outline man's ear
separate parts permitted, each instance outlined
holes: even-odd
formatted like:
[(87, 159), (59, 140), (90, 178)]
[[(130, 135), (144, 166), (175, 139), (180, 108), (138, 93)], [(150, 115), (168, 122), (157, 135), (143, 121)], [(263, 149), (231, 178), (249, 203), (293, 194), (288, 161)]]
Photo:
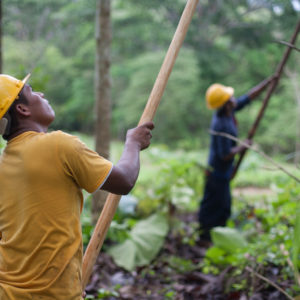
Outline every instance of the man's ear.
[(15, 108), (16, 108), (17, 113), (25, 117), (27, 117), (31, 115), (31, 112), (27, 105), (26, 105), (22, 103), (18, 104), (17, 104)]

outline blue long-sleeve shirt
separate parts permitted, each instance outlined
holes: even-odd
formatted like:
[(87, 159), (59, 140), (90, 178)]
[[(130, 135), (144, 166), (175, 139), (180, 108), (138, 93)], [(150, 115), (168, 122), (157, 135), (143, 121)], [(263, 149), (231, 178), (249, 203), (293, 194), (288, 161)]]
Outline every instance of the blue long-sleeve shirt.
[[(213, 176), (226, 180), (230, 179), (233, 168), (233, 159), (226, 161), (224, 159), (231, 151), (232, 148), (236, 146), (236, 142), (232, 140), (222, 136), (215, 135), (211, 135), (210, 151), (209, 156), (208, 162)], [(217, 132), (223, 132), (231, 135), (236, 137), (238, 134), (236, 123), (234, 117), (234, 113), (240, 110), (246, 106), (250, 101), (249, 95), (244, 95), (236, 99), (237, 105), (233, 113), (229, 116), (223, 115), (219, 116), (217, 111), (213, 116), (210, 129)]]

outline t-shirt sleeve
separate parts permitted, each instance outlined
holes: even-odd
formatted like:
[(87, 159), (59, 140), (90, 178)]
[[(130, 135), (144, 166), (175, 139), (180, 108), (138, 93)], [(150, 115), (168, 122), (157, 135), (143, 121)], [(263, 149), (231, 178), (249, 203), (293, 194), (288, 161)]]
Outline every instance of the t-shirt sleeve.
[(236, 102), (237, 104), (235, 110), (236, 111), (238, 111), (242, 109), (251, 102), (249, 97), (246, 93), (245, 95), (241, 96), (237, 98), (236, 97)]
[(70, 175), (80, 188), (82, 188), (91, 193), (97, 190), (105, 181), (109, 175), (112, 169), (113, 165), (112, 163), (87, 147), (84, 143), (80, 141), (77, 137), (66, 134), (62, 139), (60, 143), (58, 151), (62, 160), (64, 170), (69, 177)]

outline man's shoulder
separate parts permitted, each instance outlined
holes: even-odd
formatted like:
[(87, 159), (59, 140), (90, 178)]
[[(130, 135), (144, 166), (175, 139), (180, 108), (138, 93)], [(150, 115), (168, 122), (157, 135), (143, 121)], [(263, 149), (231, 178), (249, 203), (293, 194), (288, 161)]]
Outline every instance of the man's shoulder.
[(80, 138), (74, 135), (58, 130), (48, 133), (47, 134), (47, 138), (49, 142), (56, 145), (57, 146), (59, 150), (71, 151), (78, 150), (76, 151), (81, 151), (82, 149), (87, 147), (80, 139)]
[(54, 131), (39, 135), (37, 139), (35, 139), (35, 141), (34, 145), (38, 145), (40, 147), (46, 147), (50, 150), (51, 149), (61, 150), (64, 149), (73, 148), (76, 144), (80, 143), (79, 139), (75, 136), (69, 134), (59, 130), (58, 131)]
[(56, 130), (58, 131), (54, 131), (47, 133), (44, 138), (50, 141), (55, 141), (59, 143), (64, 142), (69, 143), (76, 140), (80, 140), (75, 136), (70, 134), (62, 131), (60, 130)]
[(75, 137), (73, 136), (72, 135), (67, 133), (60, 130), (56, 130), (56, 131), (49, 132), (45, 135), (48, 136), (50, 138), (59, 138), (57, 139), (62, 138), (62, 139), (66, 138)]

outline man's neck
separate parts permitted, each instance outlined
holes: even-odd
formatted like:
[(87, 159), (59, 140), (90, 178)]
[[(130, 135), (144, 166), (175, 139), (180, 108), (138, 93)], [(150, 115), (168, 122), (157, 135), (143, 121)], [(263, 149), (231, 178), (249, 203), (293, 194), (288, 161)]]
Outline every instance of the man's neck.
[(16, 130), (10, 134), (7, 138), (8, 141), (12, 139), (25, 132), (31, 131), (38, 132), (42, 132), (46, 133), (48, 131), (48, 127), (40, 126), (36, 125), (38, 126), (30, 126), (21, 127)]

